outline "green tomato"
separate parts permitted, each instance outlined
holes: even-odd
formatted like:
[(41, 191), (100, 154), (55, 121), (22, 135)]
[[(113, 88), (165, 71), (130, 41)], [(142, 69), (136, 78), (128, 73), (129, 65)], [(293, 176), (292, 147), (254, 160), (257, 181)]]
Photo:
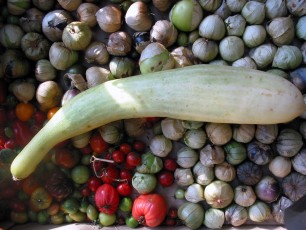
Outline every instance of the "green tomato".
[(76, 222), (80, 223), (85, 221), (87, 217), (88, 216), (84, 213), (80, 211), (77, 212), (72, 214), (69, 214), (70, 217)]
[(203, 11), (201, 5), (197, 2), (199, 1), (191, 0), (181, 0), (176, 3), (171, 9), (169, 17), (171, 21), (178, 30), (186, 32), (190, 32), (196, 29), (201, 21), (203, 17)]
[(119, 210), (121, 210), (123, 212), (130, 212), (132, 209), (133, 201), (131, 197), (123, 197), (120, 201), (119, 206)]
[(95, 221), (98, 217), (98, 213), (99, 214), (97, 209), (91, 204), (89, 204), (87, 208), (87, 213), (86, 211), (87, 215), (87, 218), (91, 220), (91, 221)]
[(116, 220), (116, 215), (114, 214), (108, 214), (101, 212), (100, 211), (98, 218), (99, 216), (99, 221), (101, 225), (106, 226), (110, 226), (114, 224)]
[(61, 208), (65, 213), (72, 214), (77, 213), (79, 211), (80, 205), (78, 201), (74, 198), (68, 198), (62, 202)]
[(125, 224), (130, 228), (137, 228), (139, 224), (137, 220), (132, 216), (129, 217), (128, 215), (125, 219)]
[(185, 190), (180, 188), (176, 190), (174, 195), (176, 199), (184, 199), (185, 197)]
[(47, 210), (41, 210), (43, 211), (39, 211), (37, 215), (37, 222), (40, 224), (45, 224), (47, 223), (49, 219), (49, 214), (48, 216)]
[(88, 167), (84, 165), (79, 165), (75, 167), (74, 167), (71, 172), (71, 176), (73, 181), (78, 184), (83, 184), (87, 182), (90, 176), (90, 171)]

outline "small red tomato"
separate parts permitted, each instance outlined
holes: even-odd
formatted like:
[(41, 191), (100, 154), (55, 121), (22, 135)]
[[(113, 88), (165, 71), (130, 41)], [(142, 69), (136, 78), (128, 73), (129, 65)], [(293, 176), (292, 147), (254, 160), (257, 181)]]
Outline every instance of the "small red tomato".
[(33, 116), (33, 120), (34, 118), (35, 123), (39, 124), (43, 124), (47, 119), (47, 117), (46, 113), (42, 112), (44, 111), (37, 110), (37, 112), (36, 110)]
[(174, 207), (170, 207), (168, 211), (168, 215), (172, 218), (174, 218), (174, 219), (178, 217), (178, 209)]
[(109, 145), (107, 142), (105, 142), (99, 133), (100, 132), (95, 132), (97, 133), (94, 133), (91, 137), (89, 142), (92, 149), (96, 154), (100, 154), (104, 152), (108, 149)]
[(89, 189), (93, 192), (95, 192), (101, 184), (101, 180), (99, 178), (95, 177), (91, 177), (87, 182), (87, 185)]
[(0, 135), (0, 146), (3, 146), (3, 148), (5, 144), (8, 140), (8, 138), (4, 135)]
[(28, 144), (28, 143), (31, 139), (33, 136), (33, 134), (28, 123), (19, 120), (15, 120), (13, 123), (12, 127), (15, 139), (17, 143), (20, 147), (23, 147)]
[(105, 169), (104, 174), (101, 178), (102, 181), (106, 184), (112, 184), (114, 181), (115, 180), (119, 178), (119, 171), (116, 167), (112, 165), (108, 165)]
[(126, 159), (126, 163), (130, 165), (135, 167), (141, 164), (141, 157), (138, 153), (134, 152), (131, 152), (127, 154)]
[(105, 162), (96, 160), (91, 163), (91, 168), (93, 172), (94, 172), (96, 176), (101, 176), (103, 170), (105, 166)]
[(136, 151), (141, 153), (145, 151), (146, 146), (144, 142), (139, 140), (135, 140), (133, 143), (133, 149)]
[(168, 226), (175, 226), (176, 224), (176, 220), (170, 217), (167, 217), (165, 221), (165, 225)]
[(120, 163), (124, 162), (125, 158), (125, 156), (123, 152), (119, 150), (114, 150), (111, 155), (111, 157), (116, 163)]
[(133, 188), (131, 184), (123, 182), (123, 183), (118, 184), (116, 188), (119, 194), (119, 195), (124, 196), (130, 196), (132, 192)]
[(173, 172), (167, 171), (168, 170), (164, 170), (158, 174), (158, 180), (160, 184), (164, 187), (168, 187), (172, 185), (174, 182), (174, 177)]
[(82, 148), (80, 148), (80, 150), (83, 154), (88, 155), (92, 153), (92, 149), (91, 149), (90, 145), (88, 145)]
[(121, 168), (120, 175), (120, 179), (127, 180), (127, 181), (131, 181), (133, 176), (132, 172), (129, 170), (125, 168), (123, 168), (122, 170)]
[(90, 195), (91, 194), (91, 190), (87, 187), (83, 187), (81, 190), (81, 193), (83, 197), (86, 197)]
[(132, 146), (130, 144), (126, 143), (122, 143), (119, 148), (119, 150), (125, 154), (127, 154), (132, 151)]
[(175, 159), (171, 158), (165, 158), (164, 161), (163, 167), (165, 170), (174, 171), (176, 170), (178, 166)]
[(55, 150), (55, 160), (56, 164), (60, 166), (65, 168), (70, 169), (77, 165), (79, 161), (79, 155), (74, 152), (69, 150), (65, 148), (59, 148)]
[(6, 141), (4, 145), (5, 148), (13, 149), (17, 147), (17, 144), (15, 140), (14, 139), (10, 139)]

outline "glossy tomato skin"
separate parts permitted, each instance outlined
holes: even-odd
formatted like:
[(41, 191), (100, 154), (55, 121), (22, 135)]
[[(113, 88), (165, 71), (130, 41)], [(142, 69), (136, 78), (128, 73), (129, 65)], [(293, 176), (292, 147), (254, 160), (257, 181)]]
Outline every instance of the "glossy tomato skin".
[(94, 192), (98, 189), (101, 184), (101, 180), (99, 178), (95, 177), (91, 177), (87, 182), (87, 185), (90, 190), (90, 191)]
[(111, 158), (115, 161), (113, 162), (120, 163), (124, 162), (125, 158), (125, 155), (122, 151), (118, 150), (114, 150), (111, 155)]
[(120, 199), (120, 197), (116, 189), (112, 185), (108, 184), (102, 184), (97, 190), (94, 197), (95, 201), (95, 203), (99, 211), (108, 214), (114, 214), (117, 210), (119, 205)]
[(123, 168), (122, 170), (121, 168), (120, 175), (120, 179), (127, 180), (129, 183), (132, 179), (133, 175), (132, 171), (125, 168)]
[(20, 147), (23, 147), (28, 144), (28, 142), (32, 139), (33, 135), (33, 134), (28, 124), (28, 123), (19, 120), (15, 120), (12, 125), (12, 127), (15, 139), (17, 143)]
[(129, 152), (126, 157), (126, 163), (130, 165), (135, 167), (141, 164), (141, 157), (138, 153), (134, 152)]
[(160, 194), (154, 193), (150, 193), (152, 194), (147, 194), (141, 195), (134, 200), (132, 211), (132, 215), (136, 220), (140, 222), (143, 220), (142, 224), (149, 227), (156, 227), (160, 225), (164, 220), (167, 214), (167, 210), (168, 206), (166, 201), (164, 197)]
[(124, 196), (130, 196), (133, 190), (133, 188), (131, 184), (130, 183), (126, 183), (125, 182), (118, 184), (116, 188), (119, 194), (119, 195)]
[(107, 150), (109, 146), (109, 144), (103, 140), (103, 139), (99, 133), (100, 132), (97, 132), (93, 134), (90, 139), (90, 146), (95, 153), (97, 154), (101, 154)]
[(165, 170), (161, 171), (158, 175), (158, 179), (159, 183), (160, 184), (164, 187), (168, 187), (172, 185), (174, 182), (174, 176), (173, 172), (171, 172), (167, 170)]
[(101, 178), (101, 180), (104, 182), (102, 183), (108, 184), (112, 184), (115, 180), (119, 178), (119, 171), (116, 167), (112, 165), (108, 165), (105, 169), (103, 174), (104, 174)]
[(133, 146), (134, 150), (140, 153), (143, 153), (145, 151), (146, 147), (145, 143), (144, 142), (139, 140), (135, 140), (133, 143)]
[(122, 143), (119, 148), (119, 150), (125, 154), (127, 154), (132, 151), (132, 146), (130, 144), (126, 143)]
[(164, 163), (163, 166), (165, 170), (168, 170), (174, 172), (177, 168), (178, 166), (175, 159), (171, 158), (165, 158), (163, 162)]

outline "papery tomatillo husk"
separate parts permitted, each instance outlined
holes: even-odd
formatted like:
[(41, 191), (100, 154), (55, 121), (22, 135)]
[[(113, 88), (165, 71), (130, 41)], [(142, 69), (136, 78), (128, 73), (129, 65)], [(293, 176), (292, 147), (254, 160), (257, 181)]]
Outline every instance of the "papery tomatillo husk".
[(156, 156), (150, 152), (148, 152), (141, 155), (141, 164), (136, 167), (136, 171), (142, 173), (150, 173), (154, 174), (159, 172), (162, 170), (163, 166), (163, 162), (161, 158), (157, 156)]
[(283, 17), (287, 15), (288, 11), (286, 5), (286, 1), (284, 0), (266, 0), (265, 5), (266, 18), (271, 19), (279, 17)]
[(148, 32), (135, 32), (133, 35), (133, 41), (135, 44), (135, 48), (138, 53), (141, 54), (142, 52), (146, 47), (148, 45), (151, 43), (152, 43), (150, 39), (150, 33)]
[(290, 15), (287, 17), (278, 17), (273, 19), (269, 22), (267, 24), (266, 28), (267, 32), (270, 36), (271, 37), (274, 44), (278, 46), (286, 45), (290, 44), (293, 40), (295, 35), (295, 29), (293, 21)]
[(214, 60), (213, 60), (210, 62), (208, 63), (212, 65), (229, 66), (229, 65), (226, 61), (221, 59), (222, 60), (216, 59)]
[[(306, 88), (306, 67), (301, 67), (294, 69), (289, 75), (289, 79), (300, 91), (305, 92)], [(304, 117), (302, 113), (302, 118)], [(305, 98), (304, 101), (306, 101)], [(306, 116), (305, 117), (306, 119)]]
[(197, 183), (201, 185), (207, 185), (213, 181), (214, 177), (214, 168), (210, 166), (207, 166), (203, 165), (199, 160), (194, 166), (192, 169), (193, 174), (196, 182)]
[(180, 46), (171, 51), (170, 55), (173, 57), (175, 65), (174, 68), (179, 68), (187, 66), (195, 65), (197, 62), (197, 60), (192, 51), (187, 47)]
[(220, 40), (225, 36), (226, 30), (225, 24), (221, 17), (218, 15), (213, 14), (205, 17), (201, 22), (198, 28), (200, 36), (205, 38), (211, 40), (219, 41)]
[(306, 140), (306, 121), (302, 121), (300, 124), (299, 128), (299, 132), (300, 132), (304, 140), (305, 138)]
[(232, 14), (230, 13), (232, 13), (227, 4), (227, 3), (228, 2), (223, 0), (222, 3), (218, 9), (215, 9), (217, 10), (213, 13), (217, 15), (218, 15), (224, 20)]
[(121, 28), (122, 22), (122, 12), (120, 8), (115, 5), (110, 4), (103, 7), (98, 10), (95, 15), (96, 15), (96, 19), (99, 26), (102, 30), (108, 33), (112, 33), (117, 31)]
[(174, 175), (175, 181), (178, 186), (182, 186), (183, 187), (188, 186), (194, 183), (194, 180), (192, 172), (190, 168), (177, 168), (174, 173)]
[(177, 30), (171, 22), (167, 20), (157, 20), (150, 30), (150, 38), (152, 42), (158, 42), (165, 46), (166, 47), (168, 47), (172, 45), (176, 42), (178, 34), (178, 32)]
[(211, 142), (215, 145), (223, 145), (230, 141), (230, 140), (232, 137), (232, 129), (230, 125), (231, 124), (221, 123), (207, 123), (205, 126), (205, 130), (208, 137)]
[(238, 36), (242, 36), (245, 30), (246, 25), (246, 21), (243, 17), (242, 15), (238, 14), (230, 16), (224, 20), (226, 27), (228, 36), (229, 35)]
[[(176, 2), (171, 9), (169, 13), (169, 18), (170, 20), (175, 26), (178, 30), (186, 32), (190, 32), (196, 29), (201, 21), (203, 17), (203, 10), (201, 6), (198, 1), (194, 0), (185, 0), (181, 2)], [(184, 17), (181, 16), (184, 15)]]
[(233, 128), (233, 139), (237, 141), (237, 142), (246, 143), (250, 142), (255, 136), (255, 134), (256, 126), (252, 124), (241, 124), (237, 125), (234, 125)]
[(274, 58), (273, 61), (272, 66), (278, 68), (286, 70), (290, 69), (294, 69), (296, 68), (302, 63), (303, 57), (301, 50), (297, 47), (293, 45), (285, 45), (278, 48)]
[(232, 201), (234, 197), (234, 193), (232, 187), (226, 182), (221, 181), (219, 180), (215, 180), (206, 186), (204, 190), (204, 196), (207, 203), (213, 208), (224, 208), (228, 206)]
[(68, 11), (73, 11), (77, 10), (77, 9), (82, 2), (82, 0), (57, 0), (57, 1), (62, 8)]
[(246, 185), (252, 186), (258, 183), (261, 179), (263, 175), (263, 172), (261, 167), (250, 161), (246, 161), (237, 166), (236, 170), (237, 172), (237, 177), (240, 182)]
[(205, 211), (202, 205), (201, 204), (197, 204), (190, 202), (186, 202), (179, 206), (178, 211), (178, 217), (184, 224), (187, 227), (191, 229), (198, 229), (203, 223), (205, 212)]
[(124, 119), (124, 125), (125, 131), (129, 137), (137, 137), (142, 135), (145, 131), (145, 126), (146, 120), (143, 118), (132, 118), (130, 119)]
[(87, 87), (90, 88), (96, 86), (105, 82), (113, 79), (111, 72), (107, 69), (102, 67), (96, 66), (91, 66), (93, 67), (89, 67), (86, 71), (86, 75)]
[(265, 4), (260, 2), (254, 1), (248, 1), (244, 6), (241, 11), (242, 16), (244, 17), (249, 24), (262, 24), (265, 18)]
[(12, 83), (11, 83), (10, 87), (13, 94), (20, 102), (22, 102), (26, 103), (30, 101), (34, 98), (36, 90), (35, 92), (35, 86), (32, 82), (26, 81), (21, 81), (17, 80)]
[(183, 168), (190, 168), (194, 166), (197, 162), (199, 158), (198, 153), (194, 150), (189, 147), (185, 146), (179, 148), (176, 153), (176, 161), (179, 166)]
[(34, 32), (29, 32), (24, 35), (21, 40), (21, 48), (23, 52), (26, 56), (29, 59), (33, 61), (37, 61), (41, 59), (45, 59), (48, 58), (49, 50), (51, 45), (50, 43), (42, 34)]
[(265, 165), (269, 163), (272, 160), (273, 156), (273, 151), (270, 145), (262, 143), (256, 140), (254, 140), (247, 144), (247, 154), (249, 159), (258, 165)]
[(244, 46), (245, 48), (243, 41), (240, 37), (236, 36), (227, 36), (220, 41), (219, 46), (219, 52), (223, 60), (224, 59), (226, 61), (232, 62), (237, 60), (243, 56), (244, 52)]
[(272, 204), (272, 214), (275, 221), (280, 224), (284, 224), (284, 222), (285, 210), (293, 204), (293, 202), (291, 200), (284, 196), (281, 196), (279, 200), (276, 202)]
[(205, 146), (200, 151), (200, 161), (203, 165), (211, 167), (215, 165), (215, 164), (219, 164), (223, 162), (225, 158), (225, 154), (224, 149), (220, 146), (208, 144)]
[(186, 129), (192, 130), (193, 129), (197, 129), (201, 128), (204, 124), (204, 122), (197, 121), (183, 120), (181, 122), (183, 127)]
[(119, 56), (124, 56), (128, 54), (131, 51), (132, 47), (132, 39), (128, 32), (122, 31), (116, 31), (118, 32), (111, 33), (109, 36), (107, 44), (107, 51), (108, 51), (110, 55)]
[(277, 50), (276, 46), (270, 43), (266, 43), (268, 44), (263, 44), (251, 49), (249, 53), (249, 56), (254, 60), (257, 65), (258, 69), (262, 69), (268, 66), (272, 63)]
[(226, 0), (226, 4), (227, 4), (230, 11), (234, 13), (238, 13), (241, 12), (241, 11), (246, 3), (248, 1), (246, 0)]
[(62, 35), (62, 40), (66, 47), (71, 50), (83, 50), (90, 44), (93, 34), (93, 33), (90, 27), (84, 22), (81, 22), (76, 21), (69, 23), (64, 29)]
[(246, 148), (243, 143), (238, 142), (234, 140), (230, 140), (224, 147), (224, 151), (226, 152), (226, 158), (227, 162), (233, 165), (237, 165), (244, 161), (247, 157), (247, 152)]
[(157, 42), (153, 42), (155, 43), (151, 43), (145, 47), (145, 48), (141, 53), (141, 55), (139, 61), (139, 65), (141, 73), (157, 72), (158, 71), (170, 69), (174, 68), (175, 63), (174, 59), (169, 51), (161, 44)]
[(31, 5), (31, 0), (6, 0), (7, 4), (6, 4), (8, 12), (13, 15), (17, 15), (17, 16), (21, 15), (25, 13), (27, 9), (29, 9)]
[(153, 191), (155, 188), (157, 184), (157, 179), (155, 175), (155, 174), (148, 173), (144, 174), (143, 173), (135, 172), (133, 177), (132, 180), (132, 185), (137, 192), (141, 194), (147, 194)]
[(306, 194), (306, 176), (301, 174), (297, 172), (292, 172), (286, 177), (282, 180), (281, 185), (284, 196), (285, 195), (292, 201), (294, 202), (299, 200), (301, 198)]
[(220, 209), (214, 208), (208, 208), (205, 213), (204, 222), (203, 222), (206, 227), (212, 229), (221, 229), (223, 225), (225, 220), (224, 211)]
[(125, 21), (128, 26), (132, 29), (136, 31), (149, 31), (153, 23), (153, 20), (150, 14), (150, 10), (147, 4), (141, 1), (137, 1), (137, 2), (132, 3), (130, 7), (128, 9), (125, 15)]
[(62, 40), (62, 34), (63, 30), (67, 25), (73, 21), (72, 17), (67, 11), (63, 10), (54, 10), (49, 12), (48, 12), (44, 17), (42, 21), (42, 29), (43, 33), (49, 40), (53, 42), (57, 42)]
[(173, 147), (172, 142), (171, 140), (167, 138), (163, 135), (156, 135), (150, 140), (149, 147), (153, 154), (160, 157), (166, 157), (171, 152)]
[(266, 36), (267, 34), (265, 29), (264, 26), (260, 25), (250, 25), (246, 27), (244, 32), (243, 35), (243, 40), (246, 46), (250, 48), (256, 47), (264, 43), (266, 39)]
[(292, 165), (295, 170), (296, 171), (306, 176), (306, 150), (304, 147), (300, 152), (293, 157), (291, 161), (292, 163)]
[(106, 46), (103, 42), (97, 41), (93, 41), (93, 42), (89, 44), (85, 50), (85, 60), (89, 63), (96, 63), (102, 65), (106, 64), (109, 62), (110, 56), (107, 50)]
[(293, 129), (289, 128), (282, 129), (276, 140), (276, 150), (279, 155), (286, 157), (292, 157), (296, 155), (302, 147), (303, 146), (303, 142), (301, 134), (297, 131)]
[(122, 140), (123, 136), (122, 129), (122, 121), (120, 120), (118, 121), (112, 122), (107, 124), (100, 127), (99, 128), (99, 132), (104, 141), (110, 144), (114, 144), (118, 143)]
[(248, 56), (241, 58), (237, 60), (232, 63), (232, 66), (237, 67), (244, 68), (253, 69), (257, 69), (257, 66), (255, 62)]
[(289, 74), (283, 70), (275, 68), (273, 68), (266, 71), (266, 72), (274, 74), (280, 77), (282, 77), (286, 79), (289, 79)]
[(209, 40), (205, 38), (198, 38), (192, 45), (192, 51), (194, 55), (194, 56), (203, 62), (208, 62), (214, 59), (218, 54), (218, 46), (216, 42), (212, 40)]
[(69, 71), (64, 75), (64, 79), (66, 79), (68, 83), (69, 81), (70, 87), (71, 88), (76, 88), (80, 90), (80, 91), (84, 91), (88, 88), (87, 85), (87, 84), (82, 74), (78, 73), (70, 73)]
[(72, 89), (68, 89), (64, 94), (61, 101), (61, 106), (63, 106), (64, 105), (78, 94), (81, 92), (79, 89), (73, 88)]
[(236, 172), (235, 167), (227, 162), (223, 162), (223, 163), (218, 164), (214, 166), (214, 170), (216, 178), (222, 181), (229, 182), (234, 180), (236, 176)]
[(47, 111), (52, 108), (59, 105), (61, 101), (63, 94), (62, 88), (61, 88), (57, 82), (53, 81), (46, 81), (44, 82), (39, 84), (37, 89), (36, 92), (36, 99), (39, 104), (41, 110), (43, 111)]
[(86, 147), (89, 143), (90, 139), (92, 135), (92, 133), (90, 132), (86, 132), (84, 133), (71, 138), (72, 145), (76, 148), (82, 148)]
[(54, 7), (55, 1), (56, 0), (32, 0), (33, 5), (37, 7), (39, 9), (43, 11), (49, 11)]
[(306, 42), (305, 42), (301, 45), (300, 49), (302, 53), (303, 57), (303, 63), (306, 64)]
[(1, 58), (1, 66), (4, 76), (8, 78), (19, 78), (27, 76), (30, 71), (30, 64), (29, 60), (25, 57), (24, 53), (17, 49), (7, 49), (4, 53)]
[(177, 141), (183, 137), (185, 130), (185, 129), (182, 125), (181, 121), (177, 119), (167, 118), (166, 118), (161, 121), (161, 126), (163, 135), (167, 138), (174, 141)]
[(256, 201), (253, 205), (249, 207), (248, 212), (249, 219), (255, 222), (263, 222), (271, 218), (271, 214), (272, 215), (270, 207), (265, 203), (261, 201)]
[(295, 16), (301, 17), (300, 16), (306, 15), (306, 1), (304, 0), (287, 0), (286, 3), (287, 8), (289, 12)]
[(280, 186), (278, 182), (274, 177), (270, 176), (265, 176), (256, 184), (255, 191), (255, 192), (258, 198), (263, 201), (267, 203), (270, 203), (276, 201), (279, 196), (281, 192), (281, 190)]
[(199, 0), (199, 4), (202, 6), (203, 10), (210, 12), (214, 12), (216, 10), (221, 6), (222, 2), (222, 0)]
[(281, 156), (277, 156), (271, 160), (269, 164), (269, 169), (272, 174), (277, 177), (282, 178), (288, 175), (291, 171), (291, 163), (289, 158)]
[(185, 199), (190, 202), (195, 203), (197, 203), (201, 201), (205, 200), (204, 195), (204, 189), (202, 185), (195, 183), (188, 186), (185, 192)]
[(252, 187), (247, 185), (238, 185), (234, 190), (234, 199), (235, 203), (243, 207), (247, 207), (251, 206), (255, 202), (257, 198), (255, 193)]
[(244, 224), (247, 221), (248, 217), (248, 213), (246, 208), (241, 206), (237, 204), (233, 204), (231, 205), (225, 209), (225, 221), (233, 226), (240, 226)]
[(207, 136), (204, 130), (202, 129), (195, 129), (191, 130), (187, 130), (184, 134), (183, 139), (185, 144), (189, 147), (193, 149), (198, 149), (202, 148), (205, 144), (207, 139)]
[(97, 5), (92, 3), (88, 3), (84, 2), (79, 5), (76, 11), (79, 21), (86, 23), (89, 27), (93, 27), (97, 24), (97, 20), (96, 16), (95, 16), (99, 9), (100, 9)]
[(273, 124), (271, 125), (257, 125), (256, 128), (255, 134), (255, 138), (262, 143), (266, 144), (270, 144), (274, 142), (276, 139), (278, 135), (278, 126), (277, 124)]
[(172, 0), (152, 0), (152, 3), (155, 8), (162, 12), (164, 12), (168, 10), (171, 6), (172, 4)]
[(21, 40), (25, 33), (24, 32), (21, 28), (20, 26), (12, 24), (5, 24), (0, 30), (0, 42), (4, 47), (9, 49), (20, 48), (21, 46)]
[(110, 60), (109, 64), (109, 68), (111, 72), (111, 73), (116, 79), (128, 77), (133, 75), (135, 64), (133, 60), (131, 58), (127, 57), (114, 57)]
[(19, 23), (22, 28), (25, 32), (42, 32), (42, 22), (44, 15), (45, 14), (36, 8), (31, 8), (26, 11), (25, 15), (19, 18)]
[(64, 44), (63, 42), (54, 42), (51, 46), (49, 50), (49, 59), (51, 64), (58, 70), (65, 70), (67, 69), (78, 61), (78, 52), (73, 50), (68, 49)]

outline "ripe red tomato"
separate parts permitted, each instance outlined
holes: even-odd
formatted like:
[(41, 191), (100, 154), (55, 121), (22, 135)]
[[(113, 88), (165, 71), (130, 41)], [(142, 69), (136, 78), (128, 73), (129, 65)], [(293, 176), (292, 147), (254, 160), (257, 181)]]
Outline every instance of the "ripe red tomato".
[(14, 149), (17, 147), (17, 144), (15, 140), (13, 139), (9, 139), (5, 142), (4, 146), (5, 148)]
[(174, 182), (174, 177), (173, 172), (167, 171), (168, 170), (164, 170), (158, 174), (158, 180), (161, 185), (165, 187), (167, 187), (171, 186)]
[(59, 148), (55, 150), (55, 160), (56, 164), (60, 166), (65, 168), (70, 169), (77, 165), (79, 161), (80, 157), (78, 153), (76, 152), (71, 151), (65, 148)]
[(114, 214), (117, 210), (119, 205), (120, 199), (120, 197), (117, 191), (112, 185), (108, 184), (102, 184), (97, 190), (94, 197), (95, 201), (95, 203), (99, 211), (108, 214)]
[(123, 152), (119, 150), (114, 150), (111, 155), (111, 157), (116, 163), (120, 163), (124, 162), (125, 158), (125, 156)]
[(119, 171), (116, 167), (112, 165), (108, 165), (105, 169), (104, 174), (101, 178), (102, 181), (106, 184), (112, 184), (114, 181), (115, 180), (119, 178)]
[(33, 118), (35, 122), (35, 123), (39, 124), (43, 124), (47, 119), (47, 118), (46, 114), (42, 111), (38, 110), (36, 110), (33, 116)]
[(87, 182), (87, 185), (89, 189), (93, 192), (95, 192), (101, 184), (101, 180), (99, 178), (95, 177), (91, 177)]
[(168, 215), (172, 218), (174, 218), (174, 219), (178, 217), (178, 209), (174, 207), (170, 207), (168, 211)]
[(126, 159), (126, 163), (130, 165), (135, 167), (141, 164), (141, 157), (138, 153), (134, 152), (131, 152), (127, 154)]
[(91, 168), (95, 175), (99, 177), (102, 175), (104, 167), (105, 167), (105, 162), (96, 160), (91, 163)]
[(130, 183), (126, 183), (125, 182), (118, 184), (116, 188), (119, 194), (119, 195), (124, 196), (130, 196), (133, 190), (133, 188), (131, 184)]
[(174, 172), (177, 168), (178, 166), (176, 160), (172, 158), (164, 158), (163, 167), (165, 170), (172, 171)]
[(126, 143), (122, 143), (119, 148), (119, 150), (125, 154), (127, 154), (132, 151), (132, 146), (130, 144)]
[(99, 132), (95, 132), (97, 133), (94, 133), (91, 137), (89, 142), (92, 149), (96, 154), (100, 154), (104, 152), (108, 149), (109, 145), (108, 143), (104, 141)]
[(30, 175), (30, 176), (24, 179), (22, 185), (22, 189), (26, 194), (30, 196), (33, 192), (36, 189), (41, 186), (41, 184), (37, 177), (33, 176), (35, 175)]
[(83, 187), (81, 190), (81, 193), (83, 197), (86, 197), (90, 195), (91, 194), (91, 190), (87, 187)]
[(12, 125), (12, 127), (15, 139), (17, 143), (20, 147), (23, 147), (28, 144), (28, 143), (31, 139), (33, 136), (33, 134), (28, 123), (19, 120), (15, 120)]
[(133, 149), (136, 151), (141, 153), (145, 151), (146, 146), (144, 142), (139, 140), (135, 140), (133, 143)]
[(127, 180), (129, 182), (132, 180), (133, 174), (131, 171), (125, 168), (123, 168), (122, 170), (121, 168), (120, 175), (120, 179)]

